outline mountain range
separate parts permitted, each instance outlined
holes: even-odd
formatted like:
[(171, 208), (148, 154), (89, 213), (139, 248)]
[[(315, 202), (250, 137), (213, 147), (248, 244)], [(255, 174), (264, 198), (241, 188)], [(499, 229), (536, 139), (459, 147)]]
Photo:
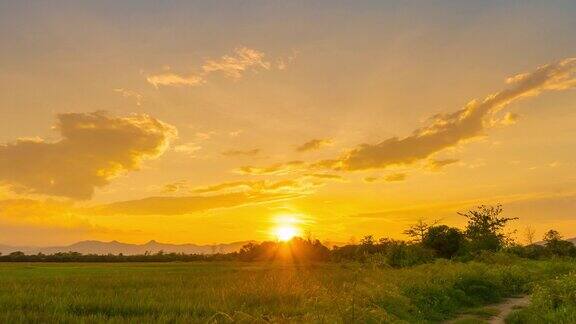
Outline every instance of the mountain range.
[(36, 254), (40, 253), (47, 254), (53, 254), (59, 252), (78, 252), (84, 254), (97, 254), (102, 255), (111, 254), (138, 255), (148, 252), (153, 254), (162, 251), (166, 253), (204, 254), (227, 253), (238, 251), (244, 245), (255, 241), (244, 241), (221, 244), (203, 245), (189, 244), (176, 244), (162, 243), (152, 240), (144, 244), (136, 244), (124, 243), (116, 241), (105, 242), (92, 240), (87, 240), (64, 246), (40, 247), (11, 246), (7, 245), (0, 245), (0, 253), (4, 254), (8, 254), (12, 252), (19, 251), (29, 254)]

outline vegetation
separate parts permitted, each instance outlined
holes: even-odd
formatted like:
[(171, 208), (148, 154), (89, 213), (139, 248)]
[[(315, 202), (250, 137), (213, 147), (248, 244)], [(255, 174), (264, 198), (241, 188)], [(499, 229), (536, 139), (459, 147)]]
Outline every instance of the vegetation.
[(543, 323), (576, 323), (576, 274), (572, 273), (553, 279), (547, 280), (536, 285), (533, 291), (532, 298), (530, 306), (514, 313), (507, 319), (508, 323), (520, 324)]
[[(0, 257), (0, 261), (13, 262), (0, 264), (0, 322), (220, 322), (253, 321), (292, 322), (411, 322), (422, 323), (442, 321), (465, 311), (490, 316), (483, 306), (500, 301), (506, 297), (532, 293), (534, 302), (530, 307), (514, 313), (510, 319), (511, 323), (576, 322), (576, 277), (573, 273), (576, 269), (576, 247), (553, 230), (546, 233), (541, 244), (533, 243), (526, 246), (516, 245), (505, 231), (505, 227), (513, 218), (504, 217), (500, 206), (481, 206), (462, 215), (469, 221), (463, 230), (434, 222), (429, 224), (422, 220), (405, 231), (413, 240), (403, 241), (367, 236), (358, 243), (328, 249), (317, 240), (296, 238), (288, 242), (267, 242), (247, 244), (238, 252), (226, 254), (196, 255), (165, 253), (138, 255), (84, 255), (74, 252), (45, 255), (26, 255), (16, 252)], [(163, 265), (154, 262), (173, 262)]]
[(50, 263), (0, 263), (0, 323), (36, 322), (101, 322), (105, 321), (138, 323), (157, 322), (221, 322), (244, 321), (352, 323), (350, 322), (394, 322), (399, 320), (424, 323), (450, 318), (464, 309), (498, 301), (503, 297), (526, 293), (533, 282), (543, 281), (576, 270), (576, 264), (568, 261), (536, 261), (493, 254), (481, 262), (473, 261), (466, 263), (438, 260), (432, 263), (401, 269), (374, 267), (358, 263), (326, 263), (295, 265), (278, 262), (249, 262), (139, 263), (70, 263), (66, 264)]

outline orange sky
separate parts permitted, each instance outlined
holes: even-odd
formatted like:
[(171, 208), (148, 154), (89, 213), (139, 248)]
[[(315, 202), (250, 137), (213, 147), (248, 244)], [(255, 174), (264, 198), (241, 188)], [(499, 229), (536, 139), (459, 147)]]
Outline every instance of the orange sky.
[(272, 239), (277, 233), (279, 219), (291, 219), (299, 234), (308, 233), (323, 240), (346, 241), (368, 234), (402, 238), (401, 230), (419, 218), (438, 219), (452, 225), (462, 226), (463, 218), (455, 214), (482, 203), (503, 203), (506, 214), (520, 218), (515, 225), (520, 241), (526, 225), (535, 228), (537, 236), (554, 227), (567, 237), (576, 236), (576, 90), (576, 45), (572, 36), (576, 26), (576, 4), (570, 1), (495, 1), (477, 2), (381, 1), (207, 2), (104, 1), (77, 4), (57, 1), (53, 3), (0, 2), (0, 170), (0, 244), (25, 245), (54, 245), (89, 239), (140, 242), (150, 241), (206, 243)]

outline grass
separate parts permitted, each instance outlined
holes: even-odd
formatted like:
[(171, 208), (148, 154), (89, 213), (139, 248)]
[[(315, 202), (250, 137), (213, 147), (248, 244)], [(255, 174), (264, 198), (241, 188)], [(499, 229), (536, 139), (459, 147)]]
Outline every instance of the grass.
[(561, 276), (539, 283), (535, 287), (532, 296), (532, 302), (530, 306), (514, 312), (507, 318), (506, 322), (516, 324), (525, 323), (529, 324), (534, 323), (576, 323), (576, 272)]
[(533, 283), (556, 277), (576, 269), (576, 262), (508, 260), (494, 263), (456, 263), (443, 261), (404, 269), (384, 269), (356, 264), (314, 264), (303, 266), (282, 264), (248, 263), (211, 263), (79, 264), (0, 264), (0, 323), (36, 322), (79, 322), (92, 323), (103, 322), (132, 323), (165, 322), (177, 323), (192, 322), (316, 322), (341, 323), (356, 322), (425, 323), (448, 319), (465, 310), (499, 301), (501, 298), (526, 292)]

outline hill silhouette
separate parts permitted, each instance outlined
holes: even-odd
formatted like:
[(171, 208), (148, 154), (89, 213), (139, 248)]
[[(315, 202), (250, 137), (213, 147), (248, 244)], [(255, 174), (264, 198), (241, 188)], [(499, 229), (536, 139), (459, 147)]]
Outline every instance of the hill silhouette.
[(137, 244), (125, 243), (114, 240), (115, 241), (106, 242), (94, 240), (87, 240), (78, 242), (70, 245), (46, 247), (35, 247), (0, 245), (0, 253), (4, 254), (8, 254), (12, 252), (19, 251), (29, 254), (36, 254), (40, 253), (47, 254), (53, 254), (59, 252), (78, 252), (84, 254), (97, 254), (101, 255), (112, 254), (136, 255), (145, 254), (146, 252), (155, 253), (162, 251), (168, 253), (201, 254), (229, 253), (239, 251), (244, 245), (255, 241), (243, 241), (228, 243), (200, 245), (190, 243), (182, 244), (178, 244), (162, 243), (152, 240), (144, 244)]

